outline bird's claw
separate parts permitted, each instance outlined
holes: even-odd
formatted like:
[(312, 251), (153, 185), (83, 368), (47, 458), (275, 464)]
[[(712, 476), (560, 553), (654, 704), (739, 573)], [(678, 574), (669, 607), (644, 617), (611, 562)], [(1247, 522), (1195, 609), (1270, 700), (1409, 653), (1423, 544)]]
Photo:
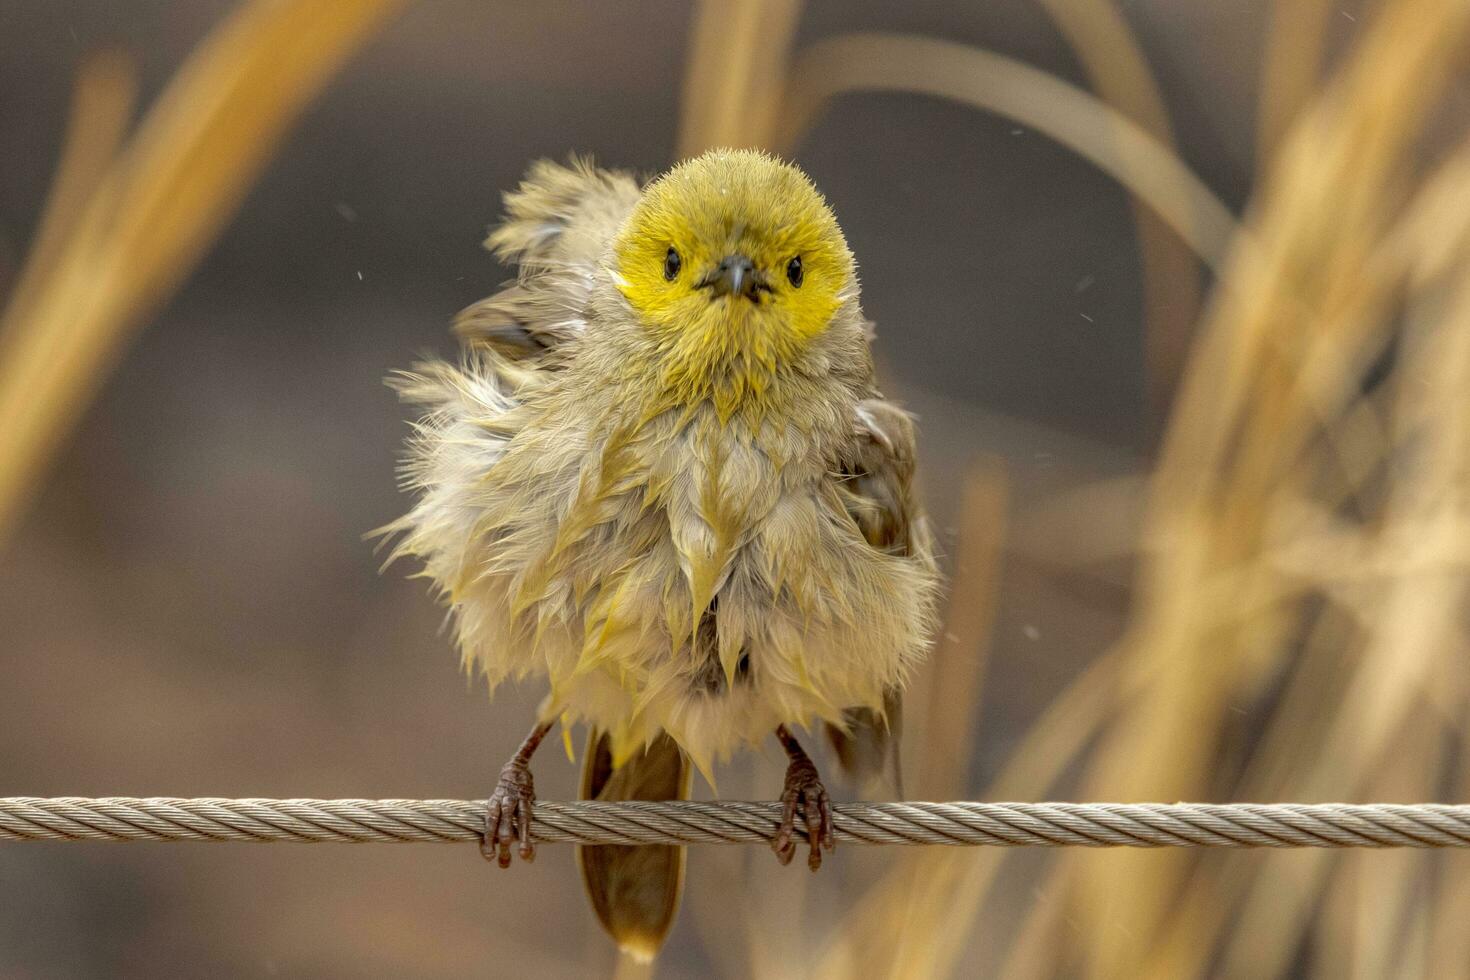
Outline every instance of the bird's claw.
[(796, 851), (795, 829), (796, 817), (799, 809), (804, 819), (810, 848), (808, 863), (810, 869), (815, 872), (821, 865), (823, 850), (830, 851), (835, 848), (835, 831), (833, 825), (830, 799), (813, 763), (807, 758), (793, 759), (788, 767), (781, 801), (783, 805), (782, 819), (771, 845), (781, 865), (789, 864)]
[(485, 825), (480, 847), (482, 856), (487, 860), (496, 861), (501, 868), (508, 868), (512, 862), (511, 851), (512, 844), (518, 842), (518, 853), (525, 862), (534, 861), (535, 845), (531, 838), (531, 831), (535, 794), (533, 777), (526, 762), (516, 759), (503, 766), (497, 785), (486, 802)]

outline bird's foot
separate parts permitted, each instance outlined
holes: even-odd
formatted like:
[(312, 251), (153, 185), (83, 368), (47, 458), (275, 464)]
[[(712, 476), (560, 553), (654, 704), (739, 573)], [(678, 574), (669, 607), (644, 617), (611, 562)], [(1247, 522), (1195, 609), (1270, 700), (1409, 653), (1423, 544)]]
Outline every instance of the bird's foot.
[(535, 795), (533, 777), (527, 760), (516, 757), (503, 767), (497, 784), (486, 803), (485, 826), (480, 848), (483, 858), (496, 861), (501, 868), (508, 868), (512, 862), (511, 845), (518, 842), (519, 855), (526, 862), (534, 861), (536, 844), (530, 839)]
[(783, 806), (782, 820), (771, 845), (781, 865), (789, 864), (796, 851), (795, 826), (798, 809), (804, 817), (810, 849), (808, 863), (810, 869), (815, 872), (821, 865), (823, 850), (831, 851), (835, 846), (835, 831), (833, 825), (830, 798), (811, 759), (798, 749), (799, 755), (793, 756), (786, 773), (784, 789), (781, 798)]

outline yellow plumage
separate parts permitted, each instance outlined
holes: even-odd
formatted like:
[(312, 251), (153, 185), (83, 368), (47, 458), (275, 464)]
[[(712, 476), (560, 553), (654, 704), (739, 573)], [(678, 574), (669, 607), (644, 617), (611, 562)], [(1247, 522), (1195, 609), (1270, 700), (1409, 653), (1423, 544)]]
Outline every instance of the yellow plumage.
[(547, 676), (551, 689), (542, 716), (582, 720), (607, 736), (608, 764), (616, 771), (664, 736), (706, 773), (716, 760), (788, 723), (876, 727), (928, 642), (937, 581), (927, 535), (911, 496), (913, 424), (876, 393), (853, 259), (829, 208), (802, 172), (758, 152), (716, 151), (681, 165), (642, 189), (631, 177), (582, 163), (534, 165), (488, 243), (522, 270), (515, 285), (464, 312), (457, 326), (468, 350), (461, 364), (425, 363), (397, 381), (404, 396), (428, 409), (411, 444), (406, 480), (419, 496), (414, 509), (394, 525), (400, 554), (416, 555), (450, 601), (462, 655), (495, 684), (510, 677)]

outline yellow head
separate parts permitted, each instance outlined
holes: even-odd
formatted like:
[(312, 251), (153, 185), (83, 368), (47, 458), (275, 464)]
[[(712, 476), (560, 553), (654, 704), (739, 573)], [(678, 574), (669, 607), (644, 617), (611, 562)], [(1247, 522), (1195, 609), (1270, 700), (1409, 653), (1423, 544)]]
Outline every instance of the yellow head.
[(758, 151), (715, 150), (683, 163), (650, 185), (613, 246), (617, 286), (663, 353), (661, 371), (672, 395), (692, 398), (722, 390), (731, 394), (760, 394), (776, 371), (826, 331), (839, 307), (857, 292), (853, 260), (834, 215), (804, 172)]

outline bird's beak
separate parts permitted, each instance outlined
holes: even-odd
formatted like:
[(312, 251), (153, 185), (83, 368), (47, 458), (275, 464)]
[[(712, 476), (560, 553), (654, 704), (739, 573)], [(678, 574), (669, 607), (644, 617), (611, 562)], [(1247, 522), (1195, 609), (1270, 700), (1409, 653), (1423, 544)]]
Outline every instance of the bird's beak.
[(760, 291), (770, 291), (768, 287), (750, 259), (742, 255), (731, 255), (724, 258), (716, 269), (707, 275), (699, 285), (710, 287), (714, 296), (742, 296), (758, 302)]

